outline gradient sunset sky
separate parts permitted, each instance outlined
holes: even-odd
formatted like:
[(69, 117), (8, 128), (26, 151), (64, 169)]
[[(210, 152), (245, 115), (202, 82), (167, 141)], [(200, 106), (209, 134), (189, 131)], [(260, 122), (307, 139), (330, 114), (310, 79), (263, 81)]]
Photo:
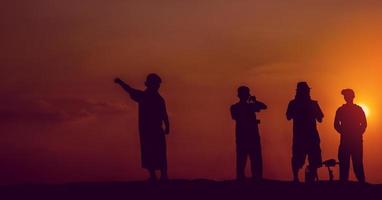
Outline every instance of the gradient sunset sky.
[[(364, 154), (367, 180), (374, 183), (382, 183), (382, 119), (382, 96), (380, 90), (382, 74), (382, 1), (328, 0), (208, 0), (183, 1), (179, 0), (27, 0), (11, 1), (5, 0), (0, 9), (0, 184), (32, 182), (115, 181), (145, 180), (147, 175), (140, 167), (140, 159), (137, 120), (137, 106), (112, 80), (118, 76), (136, 88), (144, 89), (143, 82), (148, 72), (157, 72), (164, 79), (160, 93), (166, 100), (171, 123), (171, 132), (168, 138), (169, 178), (183, 179), (206, 178), (221, 180), (235, 178), (235, 152), (234, 121), (230, 118), (229, 106), (237, 101), (235, 88), (246, 83), (257, 98), (267, 104), (269, 109), (259, 114), (265, 172), (265, 178), (287, 180), (291, 179), (290, 157), (291, 153), (292, 123), (286, 120), (285, 113), (288, 102), (294, 97), (296, 82), (305, 80), (312, 86), (312, 98), (318, 100), (325, 116), (323, 123), (319, 125), (323, 159), (336, 158), (339, 138), (333, 127), (334, 112), (343, 102), (340, 92), (344, 88), (353, 88), (356, 93), (356, 102), (367, 106), (369, 110), (368, 118), (369, 126), (364, 137)], [(320, 174), (322, 179), (327, 179), (327, 170), (322, 168)]]

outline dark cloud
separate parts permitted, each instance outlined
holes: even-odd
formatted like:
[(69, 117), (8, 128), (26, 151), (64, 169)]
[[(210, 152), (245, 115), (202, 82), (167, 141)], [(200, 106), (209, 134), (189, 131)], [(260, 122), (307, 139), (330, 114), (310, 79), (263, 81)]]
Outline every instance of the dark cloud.
[(38, 98), (8, 97), (3, 97), (0, 101), (0, 122), (19, 121), (41, 121), (58, 122), (78, 120), (91, 117), (95, 117), (105, 115), (112, 115), (124, 113), (128, 111), (128, 107), (122, 103), (116, 102), (107, 102), (88, 99), (72, 98)]

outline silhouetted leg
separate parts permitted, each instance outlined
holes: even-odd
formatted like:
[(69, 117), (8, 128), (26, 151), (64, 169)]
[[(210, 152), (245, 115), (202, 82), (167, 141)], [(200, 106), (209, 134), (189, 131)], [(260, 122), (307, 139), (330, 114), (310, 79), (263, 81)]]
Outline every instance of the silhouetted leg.
[[(322, 166), (322, 162), (321, 151), (319, 142), (317, 142), (313, 144), (312, 145), (309, 149), (308, 157), (309, 165), (309, 172), (308, 176), (310, 176), (304, 178), (310, 182), (314, 182), (318, 181), (318, 178), (317, 169)], [(305, 175), (307, 176), (307, 174)]]
[(309, 165), (308, 167), (308, 171), (306, 171), (305, 176), (305, 182), (308, 183), (313, 183), (317, 181), (318, 181), (318, 177), (317, 170), (318, 168), (315, 166)]
[(251, 148), (250, 156), (251, 166), (251, 170), (253, 179), (257, 181), (257, 180), (261, 180), (263, 175), (263, 165), (261, 148), (261, 144), (259, 139), (258, 138), (253, 148)]
[(236, 161), (236, 166), (237, 176), (237, 180), (241, 180), (245, 179), (245, 167), (247, 158), (247, 154), (246, 150), (241, 147), (238, 145), (237, 144)]
[(167, 147), (165, 137), (162, 133), (156, 140), (158, 149), (157, 147), (156, 151), (158, 151), (154, 154), (153, 152), (153, 155), (156, 155), (156, 166), (159, 167), (160, 173), (161, 173), (160, 178), (161, 181), (167, 181), (168, 179), (167, 160)]
[(293, 181), (295, 182), (299, 182), (299, 175), (298, 177), (299, 170), (303, 165), (305, 161), (306, 154), (305, 150), (297, 145), (293, 144), (292, 151), (292, 157), (291, 161), (293, 176)]
[(316, 182), (320, 181), (318, 179), (318, 171), (317, 173), (318, 168), (316, 167), (314, 167), (310, 170), (312, 170), (312, 176), (314, 177), (314, 181)]
[(340, 181), (348, 181), (349, 176), (350, 160), (350, 154), (349, 150), (345, 145), (341, 144), (340, 145), (338, 153), (339, 165), (340, 177)]
[(160, 169), (161, 173), (161, 175), (160, 179), (163, 181), (164, 181), (168, 180), (167, 165), (167, 163), (165, 163), (163, 167)]
[(150, 176), (148, 180), (149, 181), (156, 181), (156, 177), (155, 170), (153, 169), (148, 169), (149, 174)]
[(293, 179), (294, 182), (299, 182), (299, 175), (298, 177), (299, 168), (294, 165), (293, 161), (292, 160), (292, 165)]
[(364, 183), (365, 181), (364, 169), (363, 164), (363, 148), (362, 141), (361, 143), (356, 145), (352, 150), (352, 156), (351, 154), (352, 159), (354, 172), (357, 178), (357, 179), (360, 183)]

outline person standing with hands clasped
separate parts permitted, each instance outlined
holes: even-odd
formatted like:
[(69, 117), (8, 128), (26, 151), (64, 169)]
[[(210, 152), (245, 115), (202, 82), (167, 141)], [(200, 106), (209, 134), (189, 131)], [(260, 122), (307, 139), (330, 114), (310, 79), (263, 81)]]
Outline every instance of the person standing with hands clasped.
[(365, 131), (367, 126), (367, 122), (365, 114), (361, 107), (353, 103), (355, 96), (355, 92), (351, 89), (345, 89), (340, 92), (344, 97), (346, 103), (337, 109), (334, 122), (334, 127), (340, 135), (340, 143), (338, 152), (338, 156), (340, 165), (340, 181), (344, 182), (348, 181), (349, 175), (350, 161), (351, 157), (353, 164), (353, 169), (355, 173), (356, 177), (360, 183), (365, 183), (365, 179), (363, 163), (363, 135)]

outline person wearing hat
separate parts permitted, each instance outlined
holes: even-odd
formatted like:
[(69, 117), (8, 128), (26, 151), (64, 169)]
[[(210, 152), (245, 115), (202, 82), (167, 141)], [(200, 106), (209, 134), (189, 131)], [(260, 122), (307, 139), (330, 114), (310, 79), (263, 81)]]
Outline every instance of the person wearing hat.
[(306, 157), (308, 157), (309, 165), (308, 164), (305, 180), (309, 182), (315, 181), (317, 177), (317, 169), (322, 166), (321, 150), (320, 145), (320, 139), (317, 127), (316, 122), (321, 122), (324, 116), (317, 101), (312, 100), (310, 96), (310, 88), (306, 82), (298, 82), (295, 98), (289, 102), (286, 114), (287, 120), (293, 120), (293, 133), (292, 156), (292, 160), (291, 160), (294, 182), (299, 182), (299, 177), (298, 172), (304, 165)]
[(361, 183), (365, 183), (365, 179), (363, 163), (363, 135), (365, 131), (367, 126), (367, 122), (365, 114), (361, 107), (353, 103), (355, 96), (355, 92), (351, 89), (344, 89), (340, 92), (344, 97), (346, 103), (337, 109), (334, 122), (334, 127), (340, 135), (340, 143), (339, 147), (338, 154), (340, 169), (340, 181), (348, 182), (349, 174), (350, 162), (350, 158), (352, 159), (353, 169), (357, 179)]
[(261, 102), (256, 100), (255, 96), (251, 96), (250, 89), (246, 86), (240, 86), (237, 91), (237, 95), (240, 101), (231, 106), (230, 109), (232, 119), (236, 121), (236, 173), (238, 181), (243, 181), (245, 178), (245, 167), (248, 156), (250, 158), (252, 177), (254, 181), (258, 181), (262, 180), (263, 168), (260, 137), (259, 132), (258, 124), (260, 123), (256, 116), (256, 112), (260, 112), (262, 110), (268, 108), (265, 104)]
[(166, 144), (165, 135), (169, 134), (169, 121), (166, 109), (165, 101), (158, 92), (161, 82), (161, 78), (156, 74), (153, 73), (148, 75), (145, 83), (146, 89), (143, 91), (132, 88), (120, 79), (116, 78), (114, 82), (118, 84), (127, 92), (128, 92), (131, 98), (139, 104), (139, 132), (141, 148), (141, 159), (142, 167), (148, 170), (150, 175), (149, 181), (155, 181), (156, 177), (155, 170), (161, 170), (161, 180), (168, 180), (167, 171), (167, 167)]

